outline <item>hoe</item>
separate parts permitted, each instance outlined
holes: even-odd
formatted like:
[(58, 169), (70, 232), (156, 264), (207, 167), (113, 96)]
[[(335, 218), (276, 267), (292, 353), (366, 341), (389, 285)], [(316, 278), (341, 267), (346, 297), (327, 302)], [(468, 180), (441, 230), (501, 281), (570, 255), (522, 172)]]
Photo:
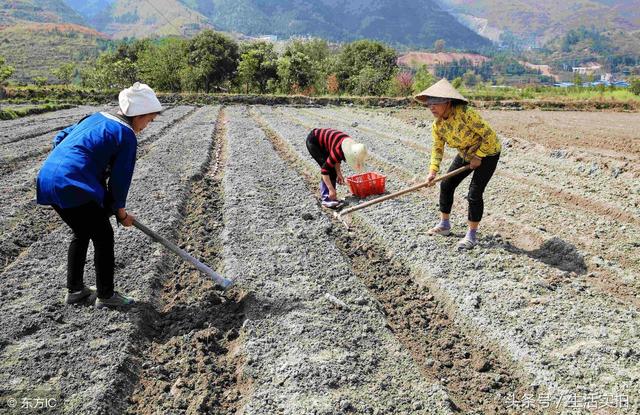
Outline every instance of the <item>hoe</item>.
[(438, 182), (450, 178), (470, 169), (469, 165), (467, 165), (436, 178), (431, 182), (426, 181), (408, 188), (368, 201), (347, 209), (342, 210), (339, 212), (334, 212), (334, 217), (342, 222), (348, 230), (350, 226), (351, 219), (348, 215), (354, 212), (379, 203), (396, 198), (403, 195), (420, 189), (428, 186), (429, 184)]
[(200, 271), (214, 280), (214, 282), (224, 290), (230, 287), (233, 283), (233, 281), (228, 279), (217, 273), (210, 268), (170, 241), (150, 229), (141, 223), (137, 219), (133, 221), (133, 225), (151, 238), (179, 256), (184, 260), (192, 265)]

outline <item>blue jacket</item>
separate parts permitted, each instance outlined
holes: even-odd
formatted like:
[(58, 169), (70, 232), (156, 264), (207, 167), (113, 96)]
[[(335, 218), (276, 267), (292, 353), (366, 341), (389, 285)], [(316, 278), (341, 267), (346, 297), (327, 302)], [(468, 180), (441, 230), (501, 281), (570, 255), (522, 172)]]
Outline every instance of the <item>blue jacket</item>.
[(112, 115), (105, 113), (96, 113), (59, 132), (54, 139), (53, 150), (45, 161), (37, 177), (37, 203), (44, 205), (55, 205), (61, 208), (70, 208), (79, 206), (93, 201), (104, 207), (114, 211), (125, 206), (135, 164), (137, 141), (133, 129), (123, 121)]

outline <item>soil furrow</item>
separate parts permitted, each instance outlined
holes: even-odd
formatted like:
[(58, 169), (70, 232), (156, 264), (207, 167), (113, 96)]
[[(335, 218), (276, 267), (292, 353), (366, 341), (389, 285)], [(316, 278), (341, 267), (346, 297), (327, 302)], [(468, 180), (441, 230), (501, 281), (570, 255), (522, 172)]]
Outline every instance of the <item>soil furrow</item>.
[[(39, 165), (45, 157), (29, 161), (30, 165), (15, 172), (7, 177), (3, 177), (3, 184), (0, 194), (0, 204), (3, 208), (0, 218), (0, 230), (4, 236), (0, 243), (0, 273), (23, 252), (27, 250), (32, 244), (53, 230), (62, 225), (53, 211), (39, 206), (35, 202), (35, 177), (39, 169)], [(178, 128), (182, 122), (195, 112), (196, 107), (176, 107), (166, 111), (157, 123), (153, 123), (141, 134), (139, 139), (138, 160), (142, 159), (148, 152), (152, 143), (161, 137), (172, 128)], [(33, 166), (34, 162), (38, 166)]]
[[(215, 291), (213, 282), (208, 280), (183, 262), (175, 259), (170, 261), (169, 270), (175, 277), (165, 281), (155, 289), (157, 315), (147, 351), (141, 358), (141, 372), (139, 382), (130, 399), (129, 413), (148, 414), (176, 412), (201, 413), (235, 413), (242, 394), (242, 388), (236, 385), (236, 368), (241, 364), (234, 352), (238, 347), (238, 331), (244, 321), (242, 295), (240, 291), (235, 289), (222, 296)], [(223, 108), (218, 117), (207, 168), (201, 177), (196, 178), (191, 186), (190, 195), (183, 212), (184, 220), (181, 227), (179, 245), (198, 253), (198, 257), (215, 270), (221, 263), (221, 251), (220, 234), (223, 228), (221, 182), (223, 176), (225, 147), (225, 118)]]
[[(617, 219), (623, 222), (636, 225), (640, 224), (640, 218), (631, 212), (636, 211), (640, 214), (640, 193), (637, 199), (630, 198), (616, 198), (609, 186), (593, 185), (593, 177), (584, 177), (584, 183), (576, 183), (574, 179), (559, 183), (555, 183), (565, 178), (554, 180), (545, 179), (545, 175), (549, 170), (541, 169), (540, 164), (545, 158), (540, 155), (535, 159), (530, 156), (531, 150), (523, 151), (508, 148), (504, 150), (514, 153), (507, 159), (503, 159), (504, 167), (496, 172), (497, 176), (511, 178), (515, 185), (529, 189), (534, 188), (539, 189), (558, 198), (567, 206), (575, 207), (576, 205), (587, 212), (612, 215)], [(383, 133), (378, 130), (372, 129), (358, 125), (357, 130), (393, 143), (405, 145), (423, 154), (423, 164), (427, 163), (431, 153), (431, 149), (429, 145), (422, 144), (413, 140)], [(324, 110), (315, 111), (296, 109), (295, 111), (322, 120), (335, 122), (335, 118), (330, 115), (326, 115)], [(422, 142), (431, 140), (428, 129)], [(339, 120), (345, 127), (349, 124), (349, 120)], [(566, 177), (575, 176), (575, 167), (570, 172)], [(578, 187), (580, 193), (572, 192), (569, 188)], [(602, 200), (616, 200), (616, 204), (607, 203)], [(549, 169), (553, 172), (557, 172), (557, 164)], [(628, 192), (628, 187), (621, 184), (620, 188)], [(517, 174), (518, 171), (527, 172), (527, 175)], [(618, 205), (624, 205), (624, 209), (619, 208)], [(448, 154), (456, 154), (452, 150)], [(593, 198), (588, 196), (594, 194)]]
[[(25, 164), (24, 161), (36, 158), (40, 160), (44, 159), (43, 155), (48, 153), (51, 149), (51, 138), (52, 134), (45, 134), (36, 136), (29, 140), (21, 141), (19, 146), (5, 146), (0, 151), (0, 178), (1, 178), (21, 168)], [(19, 155), (14, 155), (16, 148), (20, 148)], [(39, 145), (42, 143), (47, 143), (47, 145)], [(59, 131), (57, 129), (52, 131)]]
[[(633, 129), (635, 114), (614, 114), (603, 112), (566, 112), (558, 113), (539, 111), (510, 112), (486, 110), (481, 112), (498, 133), (503, 134), (522, 150), (525, 157), (530, 153), (546, 153), (547, 157), (559, 157), (571, 162), (580, 170), (570, 169), (561, 165), (561, 170), (570, 170), (571, 175), (576, 175), (588, 179), (593, 179), (592, 167), (594, 162), (601, 169), (608, 171), (615, 177), (637, 178), (640, 174), (637, 162), (640, 158), (640, 150), (636, 133)], [(386, 123), (392, 123), (395, 129), (399, 125), (392, 120), (402, 121), (407, 127), (426, 122), (427, 126), (432, 121), (427, 109), (417, 110), (405, 110), (388, 112), (381, 110), (377, 114), (389, 114), (385, 117)], [(422, 135), (429, 136), (429, 131), (424, 129)], [(531, 122), (531, 118), (537, 118), (536, 122)], [(591, 166), (584, 165), (591, 161)], [(542, 163), (550, 162), (543, 159)], [(541, 162), (539, 159), (531, 160)]]
[[(43, 155), (50, 152), (54, 133), (78, 121), (81, 117), (69, 120), (69, 124), (58, 127), (44, 133), (25, 138), (18, 142), (14, 142), (0, 147), (0, 177), (7, 175), (21, 168), (26, 164), (32, 164), (31, 158), (38, 158), (37, 162), (44, 159)], [(168, 109), (138, 137), (138, 145), (142, 148), (152, 142), (167, 130), (194, 112), (196, 108), (183, 106)]]
[[(610, 211), (620, 216), (628, 223), (637, 222), (640, 214), (640, 183), (624, 172), (623, 166), (604, 163), (586, 165), (584, 160), (573, 162), (569, 160), (572, 150), (547, 149), (538, 144), (510, 136), (501, 138), (505, 147), (504, 153), (510, 153), (508, 160), (503, 157), (504, 165), (498, 172), (498, 176), (508, 171), (515, 172), (526, 172), (526, 176), (518, 175), (525, 178), (530, 186), (525, 189), (534, 188), (561, 195), (567, 205), (573, 207), (573, 201), (580, 201), (583, 210), (592, 203), (596, 211)], [(430, 118), (423, 128), (411, 128), (409, 124), (402, 125), (400, 121), (388, 116), (374, 115), (367, 113), (355, 118), (362, 120), (356, 129), (371, 135), (407, 145), (424, 154), (426, 161), (430, 156)], [(303, 112), (309, 114), (320, 114), (328, 120), (338, 119), (342, 122), (352, 124), (354, 116), (350, 120), (345, 114), (336, 115), (336, 111), (324, 109)], [(380, 132), (380, 131), (404, 131), (397, 136)], [(610, 171), (611, 175), (602, 174), (604, 170)], [(513, 184), (525, 188), (516, 180)]]
[(100, 110), (109, 110), (113, 107), (90, 107), (82, 106), (77, 108), (21, 118), (20, 119), (0, 122), (0, 149), (6, 145), (39, 136), (56, 132), (72, 124), (87, 115)]

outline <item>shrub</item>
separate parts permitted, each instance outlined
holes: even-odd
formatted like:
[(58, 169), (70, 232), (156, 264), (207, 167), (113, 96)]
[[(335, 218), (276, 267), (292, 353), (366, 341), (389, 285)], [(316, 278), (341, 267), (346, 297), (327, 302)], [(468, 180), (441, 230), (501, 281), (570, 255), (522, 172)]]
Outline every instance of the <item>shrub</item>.
[(413, 90), (414, 93), (419, 93), (433, 85), (436, 81), (433, 75), (429, 71), (426, 65), (421, 65), (418, 69), (414, 77)]
[(630, 90), (633, 94), (638, 95), (640, 95), (640, 78), (634, 78), (630, 80)]
[(330, 94), (334, 95), (338, 94), (339, 90), (339, 82), (337, 77), (336, 74), (330, 74), (327, 78), (326, 82), (327, 86), (327, 90)]

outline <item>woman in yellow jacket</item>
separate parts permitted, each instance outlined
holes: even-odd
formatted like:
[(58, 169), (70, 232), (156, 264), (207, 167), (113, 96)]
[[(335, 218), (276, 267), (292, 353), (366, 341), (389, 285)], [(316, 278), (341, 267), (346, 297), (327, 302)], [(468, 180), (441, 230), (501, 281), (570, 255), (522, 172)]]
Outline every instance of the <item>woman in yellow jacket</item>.
[(449, 235), (452, 229), (449, 220), (456, 187), (473, 171), (468, 196), (468, 230), (464, 238), (458, 242), (458, 249), (472, 249), (477, 243), (476, 233), (484, 211), (483, 193), (497, 166), (501, 150), (501, 145), (494, 131), (475, 110), (467, 106), (468, 102), (445, 78), (432, 86), (415, 97), (418, 101), (427, 105), (436, 119), (432, 126), (432, 134), (433, 142), (428, 180), (433, 181), (439, 171), (444, 151), (445, 144), (458, 150), (458, 154), (450, 165), (449, 172), (469, 164), (471, 169), (441, 182), (440, 189), (440, 203), (441, 221), (429, 231), (431, 235)]

